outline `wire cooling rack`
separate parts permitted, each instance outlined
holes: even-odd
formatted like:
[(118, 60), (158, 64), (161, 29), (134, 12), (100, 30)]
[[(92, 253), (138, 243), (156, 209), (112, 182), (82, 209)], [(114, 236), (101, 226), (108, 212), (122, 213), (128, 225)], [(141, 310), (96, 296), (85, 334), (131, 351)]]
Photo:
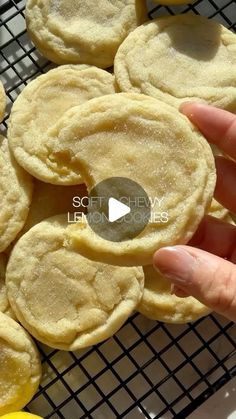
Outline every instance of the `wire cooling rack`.
[[(143, 418), (154, 419), (185, 418), (228, 381), (236, 375), (236, 326), (221, 317), (212, 315), (188, 325), (167, 325), (149, 320), (135, 313), (120, 331), (111, 339), (87, 350), (74, 353), (59, 352), (43, 346), (39, 347), (42, 357), (44, 375), (40, 388), (32, 403), (27, 406), (26, 410), (48, 418), (78, 419), (83, 418), (105, 419), (120, 418), (139, 419)], [(0, 0), (0, 75), (8, 95), (8, 114), (12, 103), (28, 81), (37, 75), (47, 71), (51, 65), (35, 50), (26, 33), (24, 15), (25, 0)], [(218, 0), (198, 0), (192, 6), (172, 7), (162, 7), (150, 3), (150, 19), (163, 14), (172, 14), (190, 11), (216, 19), (232, 30), (236, 32), (236, 1)], [(7, 126), (7, 117), (2, 125), (2, 132)]]

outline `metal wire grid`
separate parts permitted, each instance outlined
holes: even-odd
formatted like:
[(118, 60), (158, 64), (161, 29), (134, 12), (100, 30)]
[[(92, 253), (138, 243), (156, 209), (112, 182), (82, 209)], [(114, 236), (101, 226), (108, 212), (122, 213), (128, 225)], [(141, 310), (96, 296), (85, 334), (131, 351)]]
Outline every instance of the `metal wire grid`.
[[(40, 389), (26, 410), (39, 414), (46, 418), (76, 419), (81, 418), (128, 418), (132, 419), (141, 418), (185, 418), (225, 383), (236, 375), (236, 326), (220, 317), (212, 315), (188, 325), (167, 325), (149, 320), (135, 313), (114, 337), (103, 343), (89, 349), (75, 353), (67, 353), (50, 349), (40, 344), (44, 374)], [(0, 74), (8, 96), (8, 114), (12, 103), (23, 88), (32, 78), (48, 70), (52, 66), (35, 49), (28, 38), (25, 29), (24, 12), (25, 0), (0, 0)], [(232, 30), (236, 30), (236, 1), (220, 0), (198, 0), (192, 5), (175, 8), (150, 5), (150, 18), (165, 14), (172, 14), (189, 11), (215, 18)], [(2, 124), (3, 132), (7, 125), (7, 116)]]

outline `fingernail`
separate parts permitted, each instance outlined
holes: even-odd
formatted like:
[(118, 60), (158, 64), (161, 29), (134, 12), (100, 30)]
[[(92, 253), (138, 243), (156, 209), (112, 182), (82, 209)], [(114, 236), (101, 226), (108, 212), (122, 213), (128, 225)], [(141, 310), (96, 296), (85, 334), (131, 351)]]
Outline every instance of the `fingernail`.
[(199, 106), (207, 106), (207, 103), (203, 101), (199, 101), (195, 102), (191, 101), (189, 101), (181, 103), (179, 107), (179, 111), (190, 118), (190, 117), (194, 116), (194, 110), (195, 112), (198, 107), (199, 109)]
[(195, 258), (189, 253), (183, 249), (179, 247), (167, 247), (161, 249), (155, 253), (154, 258), (154, 265), (161, 273), (163, 275), (170, 279), (174, 284), (179, 285), (183, 285), (189, 282), (192, 276), (193, 269), (196, 262)]
[(184, 113), (185, 108), (192, 105), (193, 103), (194, 105), (194, 102), (188, 101), (181, 103), (179, 107), (179, 111), (183, 113)]

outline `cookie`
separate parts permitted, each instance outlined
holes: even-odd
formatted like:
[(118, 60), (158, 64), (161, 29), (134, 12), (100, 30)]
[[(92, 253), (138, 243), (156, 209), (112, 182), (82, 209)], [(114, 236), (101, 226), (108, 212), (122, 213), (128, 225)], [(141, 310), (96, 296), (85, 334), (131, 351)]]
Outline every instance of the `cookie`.
[(0, 123), (3, 120), (5, 112), (6, 102), (6, 97), (5, 93), (4, 88), (1, 81), (0, 82)]
[(1, 204), (0, 211), (0, 252), (3, 252), (16, 237), (20, 230), (22, 229), (27, 218), (32, 197), (33, 185), (31, 178), (17, 163), (9, 150), (8, 141), (4, 137), (0, 136), (0, 200)]
[(23, 229), (20, 231), (20, 237), (33, 227), (33, 226), (50, 217), (61, 214), (65, 214), (65, 220), (73, 219), (72, 214), (77, 213), (85, 212), (85, 207), (77, 206), (78, 198), (87, 197), (87, 190), (85, 185), (65, 186), (47, 184), (37, 180), (34, 181), (34, 189), (32, 201), (27, 219)]
[(167, 323), (185, 323), (194, 321), (201, 317), (205, 316), (212, 311), (193, 297), (180, 298), (171, 294), (171, 284), (169, 280), (158, 273), (157, 272), (152, 265), (144, 266), (145, 282), (144, 293), (141, 301), (137, 308), (138, 311), (150, 319), (156, 320)]
[[(68, 111), (52, 129), (49, 134), (53, 137), (55, 155), (63, 142), (75, 157), (89, 191), (102, 180), (113, 177), (125, 177), (138, 183), (152, 200), (152, 218), (148, 225), (138, 237), (121, 242), (111, 242), (97, 236), (86, 223), (79, 223), (68, 227), (68, 245), (77, 249), (86, 257), (117, 265), (140, 265), (151, 264), (153, 253), (159, 248), (166, 245), (189, 242), (211, 201), (215, 185), (215, 165), (211, 148), (201, 134), (194, 128), (184, 116), (162, 102), (144, 95), (128, 94), (117, 94), (94, 99), (81, 106)], [(155, 222), (155, 214), (167, 212), (167, 222)]]
[(115, 60), (115, 73), (120, 89), (125, 92), (143, 93), (161, 100), (177, 108), (182, 102), (201, 100), (215, 106), (235, 112), (236, 108), (236, 35), (214, 20), (209, 20), (204, 17), (190, 14), (184, 14), (175, 16), (162, 17), (141, 26), (131, 33), (119, 48)]
[(65, 111), (90, 99), (99, 96), (115, 93), (116, 89), (114, 77), (113, 75), (103, 70), (94, 67), (81, 65), (69, 65), (59, 67), (50, 71), (31, 82), (28, 85), (18, 97), (13, 106), (10, 118), (8, 135), (10, 146), (18, 163), (27, 171), (40, 180), (50, 183), (67, 185), (74, 184), (83, 183), (80, 174), (71, 174), (67, 166), (71, 164), (73, 167), (73, 162), (68, 162), (68, 157), (64, 152), (59, 153), (61, 160), (61, 167), (56, 166), (52, 157), (46, 154), (45, 146), (43, 140), (48, 141), (47, 132), (50, 127), (59, 120)]
[(217, 200), (213, 199), (211, 203), (210, 209), (207, 212), (207, 214), (219, 219), (224, 220), (222, 221), (229, 219), (230, 212), (229, 211), (229, 210), (222, 206)]
[(0, 386), (1, 390), (0, 395), (0, 414), (1, 416), (8, 413), (20, 410), (26, 406), (32, 399), (38, 388), (41, 377), (41, 365), (39, 355), (35, 345), (26, 331), (17, 323), (4, 314), (0, 312)]
[(44, 0), (28, 0), (26, 8), (26, 17), (28, 33), (35, 45), (46, 58), (58, 64), (73, 63), (83, 63), (95, 65), (102, 68), (106, 68), (113, 65), (115, 55), (118, 48), (128, 34), (147, 19), (147, 11), (145, 2), (142, 0), (99, 0), (95, 3), (94, 0), (62, 0), (58, 1), (54, 0), (50, 1)]
[(47, 220), (35, 226), (20, 239), (13, 250), (7, 269), (6, 281), (9, 299), (12, 307), (17, 317), (24, 326), (35, 338), (53, 348), (72, 351), (95, 344), (112, 336), (124, 323), (136, 307), (142, 296), (144, 284), (144, 277), (142, 268), (134, 267), (129, 268), (111, 266), (91, 261), (85, 258), (78, 253), (68, 250), (64, 246), (65, 228), (68, 224), (62, 214)]

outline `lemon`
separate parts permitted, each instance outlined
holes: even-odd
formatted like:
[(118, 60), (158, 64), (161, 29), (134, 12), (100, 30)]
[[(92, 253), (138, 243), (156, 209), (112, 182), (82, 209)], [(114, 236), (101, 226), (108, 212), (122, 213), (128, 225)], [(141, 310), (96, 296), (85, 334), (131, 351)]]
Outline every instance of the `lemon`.
[(30, 413), (22, 412), (16, 412), (14, 413), (7, 414), (5, 415), (0, 417), (0, 419), (43, 419), (43, 418)]

